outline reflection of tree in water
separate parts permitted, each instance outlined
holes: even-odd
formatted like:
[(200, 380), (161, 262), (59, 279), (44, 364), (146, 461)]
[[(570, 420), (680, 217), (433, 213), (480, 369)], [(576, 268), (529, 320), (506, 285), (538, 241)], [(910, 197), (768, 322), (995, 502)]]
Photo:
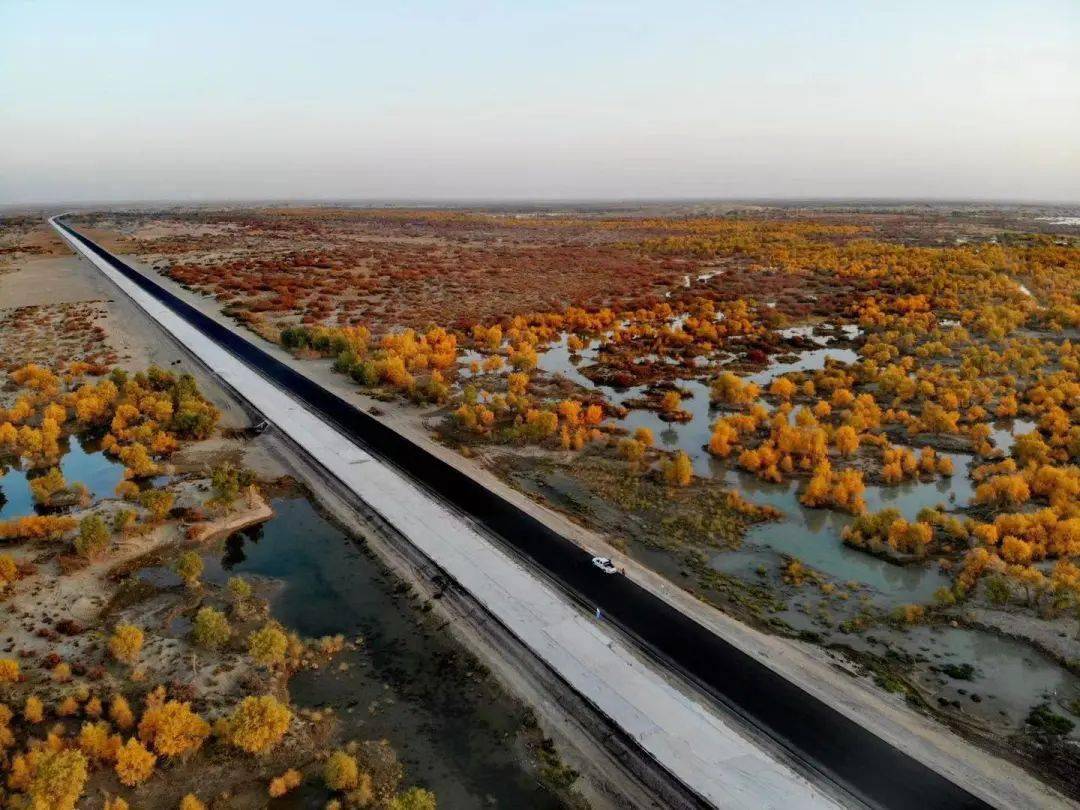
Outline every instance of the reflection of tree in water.
[(225, 542), (225, 548), (222, 556), (221, 563), (223, 569), (229, 571), (246, 560), (246, 555), (244, 548), (247, 543), (258, 544), (262, 538), (263, 526), (261, 524), (243, 529), (230, 535)]
[(891, 503), (897, 501), (902, 494), (907, 494), (902, 491), (902, 487), (898, 485), (893, 487), (884, 487), (879, 490), (879, 497), (883, 503)]
[(812, 538), (815, 542), (821, 539), (829, 540), (834, 533), (838, 540), (843, 527), (849, 523), (852, 519), (829, 510), (805, 508), (800, 505), (799, 510), (802, 515), (805, 527), (814, 535), (821, 535), (828, 530), (828, 534), (821, 538)]
[[(101, 451), (101, 445), (105, 430), (103, 428), (98, 430), (84, 432), (73, 436), (84, 454), (91, 455)], [(63, 445), (62, 452), (65, 454), (71, 451), (70, 441)]]
[[(36, 479), (46, 475), (52, 468), (52, 466), (41, 466), (43, 467), (32, 468), (25, 471), (25, 482), (28, 487)], [(31, 502), (33, 514), (40, 515), (54, 514), (61, 511), (62, 507), (49, 507), (48, 505), (37, 502), (31, 498)], [(69, 486), (73, 482), (67, 482)], [(1, 507), (4, 501), (0, 501)], [(59, 463), (55, 466), (59, 467)]]

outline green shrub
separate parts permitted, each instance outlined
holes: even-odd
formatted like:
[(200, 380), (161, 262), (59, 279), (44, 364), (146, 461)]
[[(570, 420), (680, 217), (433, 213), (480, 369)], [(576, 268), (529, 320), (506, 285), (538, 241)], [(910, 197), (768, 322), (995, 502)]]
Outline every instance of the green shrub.
[(96, 514), (92, 514), (83, 518), (80, 522), (79, 532), (74, 541), (75, 550), (80, 556), (89, 559), (99, 556), (107, 548), (110, 537), (110, 532), (102, 518)]
[(136, 515), (133, 510), (124, 508), (119, 510), (113, 514), (112, 521), (112, 525), (113, 531), (118, 533), (123, 531), (131, 525)]
[(196, 551), (188, 551), (181, 554), (176, 564), (175, 570), (189, 587), (196, 586), (204, 568), (204, 563)]
[(250, 634), (248, 641), (249, 654), (259, 663), (269, 666), (283, 664), (288, 647), (288, 637), (275, 623), (269, 622), (261, 629)]
[(304, 327), (296, 326), (298, 327), (289, 327), (281, 331), (279, 339), (281, 343), (285, 348), (292, 349), (298, 349), (310, 346), (311, 342), (311, 335), (309, 330)]
[(198, 612), (193, 624), (192, 637), (196, 644), (207, 649), (216, 650), (226, 644), (231, 636), (232, 631), (226, 616), (221, 612), (211, 607), (203, 607)]
[(1048, 735), (1061, 736), (1070, 733), (1075, 726), (1074, 722), (1053, 712), (1047, 703), (1043, 703), (1031, 709), (1026, 719), (1026, 723), (1034, 728), (1037, 732)]

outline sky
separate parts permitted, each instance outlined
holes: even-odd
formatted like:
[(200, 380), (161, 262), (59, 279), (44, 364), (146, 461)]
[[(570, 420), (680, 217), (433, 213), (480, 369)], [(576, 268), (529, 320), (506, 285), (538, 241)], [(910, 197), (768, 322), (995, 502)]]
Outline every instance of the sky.
[(264, 199), (404, 199), (909, 198), (1080, 201), (1080, 0), (934, 0), (638, 2), (419, 2), (187, 0), (183, 2), (0, 0), (0, 204), (98, 201)]

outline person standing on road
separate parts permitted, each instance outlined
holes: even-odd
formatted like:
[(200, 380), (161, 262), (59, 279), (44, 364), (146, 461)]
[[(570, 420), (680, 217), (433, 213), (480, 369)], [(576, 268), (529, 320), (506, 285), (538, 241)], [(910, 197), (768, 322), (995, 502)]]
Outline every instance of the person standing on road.
[(600, 608), (599, 605), (596, 609), (595, 619), (599, 620), (603, 619), (602, 618), (602, 613)]

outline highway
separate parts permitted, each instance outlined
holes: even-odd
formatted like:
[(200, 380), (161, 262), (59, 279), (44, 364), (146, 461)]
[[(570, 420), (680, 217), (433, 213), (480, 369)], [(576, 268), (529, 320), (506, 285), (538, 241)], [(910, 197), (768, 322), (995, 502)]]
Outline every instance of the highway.
[(885, 808), (971, 808), (989, 806), (927, 766), (908, 756), (627, 578), (598, 574), (585, 550), (465, 474), (326, 389), (194, 307), (62, 223), (56, 222), (68, 235), (219, 346), (255, 370), (276, 387), (291, 394), (379, 460), (397, 469), (437, 498), (481, 526), (589, 608), (600, 607), (605, 616), (657, 658), (678, 671), (752, 727), (769, 736), (807, 771), (847, 791), (854, 802)]

